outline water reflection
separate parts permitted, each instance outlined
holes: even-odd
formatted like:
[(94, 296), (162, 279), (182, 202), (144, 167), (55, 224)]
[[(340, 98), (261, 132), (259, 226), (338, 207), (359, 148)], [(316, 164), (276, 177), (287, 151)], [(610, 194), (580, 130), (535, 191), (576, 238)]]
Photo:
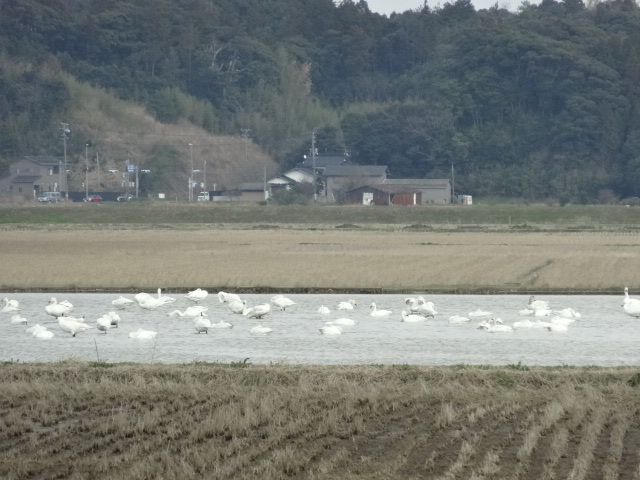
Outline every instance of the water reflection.
[[(104, 334), (93, 328), (74, 337), (62, 331), (43, 310), (51, 296), (74, 303), (73, 316), (83, 316), (94, 328), (97, 318), (114, 309), (110, 303), (121, 294), (46, 294), (38, 293), (0, 294), (20, 301), (20, 314), (29, 320), (28, 326), (11, 324), (11, 313), (0, 313), (0, 361), (48, 362), (76, 358), (90, 361), (183, 363), (192, 361), (235, 362), (248, 358), (251, 363), (330, 364), (403, 364), (440, 365), (462, 364), (589, 365), (611, 366), (640, 364), (640, 355), (636, 347), (640, 338), (639, 321), (625, 314), (621, 306), (622, 296), (543, 296), (555, 311), (570, 307), (582, 315), (564, 333), (550, 332), (544, 329), (520, 329), (510, 333), (491, 333), (477, 329), (478, 321), (457, 325), (447, 323), (451, 315), (465, 315), (479, 308), (490, 311), (509, 325), (524, 318), (519, 313), (526, 305), (528, 296), (440, 295), (427, 296), (438, 312), (435, 318), (419, 323), (405, 323), (400, 321), (406, 295), (286, 295), (297, 303), (283, 311), (275, 308), (263, 319), (250, 319), (232, 312), (212, 294), (202, 304), (208, 307), (208, 316), (213, 323), (223, 320), (234, 324), (232, 329), (211, 330), (208, 334), (197, 334), (190, 319), (167, 314), (176, 309), (183, 311), (193, 303), (180, 294), (172, 295), (177, 301), (152, 311), (142, 309), (136, 304), (125, 310), (118, 311), (122, 319), (119, 327)], [(359, 323), (345, 328), (342, 335), (326, 336), (320, 334), (319, 329), (326, 321), (349, 317)], [(26, 328), (36, 323), (45, 324), (56, 335), (49, 340), (39, 340), (25, 333)], [(129, 333), (139, 328), (158, 331), (157, 338), (150, 340), (129, 339)], [(242, 296), (250, 306), (269, 301), (272, 295), (253, 294)], [(372, 301), (381, 309), (393, 310), (391, 317), (373, 317), (369, 315)], [(261, 336), (251, 335), (249, 329), (260, 324), (273, 328), (272, 334)], [(358, 304), (354, 311), (338, 311), (337, 304), (353, 297)], [(331, 313), (324, 316), (317, 311), (322, 304), (330, 307)]]

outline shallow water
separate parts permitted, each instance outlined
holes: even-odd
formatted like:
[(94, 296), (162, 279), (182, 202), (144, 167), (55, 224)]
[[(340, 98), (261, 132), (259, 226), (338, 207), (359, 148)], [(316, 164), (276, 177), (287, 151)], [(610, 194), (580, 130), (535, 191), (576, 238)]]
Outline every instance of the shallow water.
[[(538, 296), (550, 302), (552, 309), (559, 310), (570, 307), (582, 315), (564, 332), (550, 332), (545, 329), (519, 329), (509, 333), (492, 333), (477, 328), (478, 319), (462, 325), (448, 324), (451, 315), (465, 315), (479, 308), (490, 311), (508, 325), (525, 318), (518, 313), (526, 306), (528, 295), (426, 295), (435, 305), (438, 315), (421, 323), (405, 323), (400, 321), (406, 295), (286, 295), (298, 304), (281, 311), (274, 308), (263, 320), (253, 320), (233, 313), (212, 294), (200, 304), (209, 307), (208, 316), (212, 323), (224, 320), (233, 324), (233, 328), (226, 330), (213, 329), (207, 334), (197, 334), (190, 319), (168, 315), (173, 309), (183, 311), (192, 304), (181, 294), (167, 294), (177, 300), (154, 311), (144, 310), (136, 304), (125, 310), (117, 310), (122, 319), (119, 328), (110, 330), (105, 334), (93, 328), (74, 337), (62, 331), (44, 309), (51, 296), (74, 303), (73, 317), (85, 316), (88, 324), (95, 326), (96, 319), (113, 308), (110, 302), (120, 294), (84, 294), (0, 293), (0, 298), (5, 296), (20, 301), (21, 315), (30, 320), (26, 326), (11, 324), (11, 313), (0, 313), (0, 361), (50, 362), (73, 358), (90, 361), (184, 363), (198, 361), (230, 363), (248, 359), (250, 363), (327, 364), (408, 364), (431, 365), (471, 364), (578, 365), (623, 366), (640, 365), (640, 321), (625, 314), (621, 306), (623, 296)], [(359, 321), (336, 336), (321, 335), (319, 329), (325, 322), (343, 317)], [(26, 328), (37, 323), (47, 326), (56, 336), (48, 340), (39, 340), (26, 333)], [(150, 340), (131, 339), (127, 334), (139, 328), (157, 331), (157, 338)], [(270, 301), (271, 294), (248, 294), (242, 296), (250, 306)], [(369, 316), (371, 301), (379, 308), (394, 310), (388, 319)], [(348, 312), (336, 310), (338, 303), (351, 298), (358, 302), (356, 310)], [(270, 335), (256, 336), (249, 333), (250, 328), (259, 324), (272, 328)], [(331, 308), (330, 315), (321, 315), (317, 311), (321, 304)]]

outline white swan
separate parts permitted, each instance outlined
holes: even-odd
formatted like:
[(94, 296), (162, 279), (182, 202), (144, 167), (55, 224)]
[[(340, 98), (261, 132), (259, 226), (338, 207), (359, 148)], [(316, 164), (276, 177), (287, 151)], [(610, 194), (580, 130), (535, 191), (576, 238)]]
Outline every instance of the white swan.
[(318, 313), (320, 313), (322, 315), (327, 315), (331, 313), (330, 309), (324, 305), (321, 305), (318, 309)]
[(414, 323), (426, 321), (426, 317), (422, 315), (416, 314), (410, 314), (403, 310), (401, 314), (402, 317), (401, 321), (403, 322), (410, 323)]
[(17, 312), (20, 311), (19, 304), (18, 300), (10, 299), (9, 300), (6, 296), (3, 300), (5, 302), (5, 306), (0, 310), (0, 312), (7, 313)]
[(185, 298), (196, 303), (203, 300), (207, 298), (208, 294), (208, 291), (198, 288), (197, 289), (189, 292), (185, 295)]
[(196, 330), (197, 333), (203, 333), (204, 331), (205, 335), (211, 327), (212, 325), (210, 320), (203, 315), (200, 315), (200, 316), (193, 319), (194, 326)]
[(624, 300), (622, 305), (625, 312), (629, 315), (636, 318), (640, 318), (640, 300), (634, 298), (630, 298), (628, 293), (628, 289), (626, 286), (624, 289)]
[(287, 306), (288, 307), (294, 305), (296, 305), (296, 302), (295, 302), (286, 296), (278, 294), (280, 295), (276, 295), (271, 298), (271, 303), (282, 310), (285, 310)]
[(417, 297), (410, 297), (405, 299), (405, 303), (409, 308), (409, 312), (415, 312), (415, 311), (421, 304), (426, 303), (426, 300), (421, 296)]
[(319, 328), (320, 333), (326, 335), (338, 335), (342, 334), (342, 327), (338, 325), (326, 325)]
[(576, 318), (570, 318), (558, 316), (554, 316), (550, 321), (551, 324), (558, 325), (568, 326), (577, 320), (574, 319)]
[(468, 317), (475, 319), (486, 317), (490, 317), (493, 313), (488, 311), (483, 310), (479, 308), (471, 312), (469, 312)]
[(434, 317), (437, 313), (433, 302), (425, 302), (421, 303), (414, 308), (412, 308), (412, 312), (415, 313), (430, 317)]
[(351, 299), (352, 300), (340, 302), (337, 307), (338, 310), (354, 310), (355, 306), (357, 306), (357, 302), (355, 300)]
[(559, 324), (552, 324), (546, 327), (548, 331), (557, 332), (564, 332), (568, 331), (568, 326)]
[(162, 293), (161, 288), (158, 288), (157, 293), (157, 297), (154, 297), (148, 294), (143, 292), (138, 294), (134, 297), (138, 303), (140, 307), (149, 310), (154, 310), (159, 307), (166, 304), (175, 302), (175, 298), (167, 296), (163, 296)]
[(381, 309), (377, 309), (376, 303), (372, 302), (370, 307), (371, 309), (370, 316), (379, 317), (386, 317), (394, 313), (390, 310)]
[(219, 292), (218, 293), (218, 298), (220, 302), (221, 303), (230, 302), (236, 300), (240, 301), (241, 299), (239, 295), (232, 293), (228, 293), (221, 291)]
[(264, 303), (265, 304), (260, 304), (250, 308), (246, 308), (242, 313), (249, 318), (255, 318), (257, 319), (262, 318), (270, 312), (271, 308), (270, 304)]
[(484, 320), (478, 325), (478, 329), (484, 329), (490, 332), (513, 332), (513, 327), (506, 325), (502, 325), (502, 320), (495, 317), (491, 317), (490, 321)]
[(14, 324), (27, 324), (28, 322), (27, 318), (24, 317), (19, 314), (16, 314), (11, 317), (11, 323)]
[(167, 314), (170, 316), (175, 316), (177, 315), (181, 317), (197, 317), (204, 313), (208, 312), (208, 307), (197, 305), (193, 305), (195, 306), (190, 306), (182, 312), (178, 310), (175, 310)]
[(220, 321), (215, 323), (213, 323), (211, 324), (211, 328), (222, 329), (228, 329), (233, 328), (233, 325), (230, 323), (223, 320)]
[(548, 301), (538, 300), (534, 297), (536, 296), (531, 295), (529, 298), (527, 305), (527, 308), (534, 310), (538, 308), (547, 309), (549, 309), (549, 303)]
[(123, 296), (121, 296), (116, 299), (112, 300), (111, 305), (115, 308), (120, 309), (124, 309), (133, 304), (135, 300), (132, 300)]
[(57, 302), (56, 298), (52, 297), (49, 301), (49, 304), (45, 308), (45, 312), (49, 315), (54, 316), (52, 317), (58, 318), (70, 311), (69, 307), (67, 305)]
[(49, 339), (54, 336), (53, 332), (49, 331), (46, 327), (37, 324), (27, 329), (26, 332), (30, 334), (35, 338), (42, 339)]
[(250, 329), (250, 333), (254, 335), (265, 335), (271, 333), (273, 330), (271, 328), (262, 326), (263, 325), (258, 325), (256, 326), (255, 326)]
[(71, 333), (74, 338), (78, 332), (82, 332), (91, 328), (88, 324), (74, 320), (63, 316), (58, 317), (58, 322), (59, 326), (64, 332)]
[(118, 327), (121, 320), (121, 318), (116, 312), (112, 311), (111, 311), (106, 314), (110, 319), (112, 327), (116, 328)]
[(581, 314), (577, 312), (572, 308), (571, 307), (567, 307), (567, 308), (557, 311), (553, 312), (556, 314), (566, 318), (581, 318)]
[(352, 319), (346, 318), (338, 318), (338, 319), (331, 321), (326, 322), (326, 325), (335, 325), (343, 327), (348, 327), (356, 325), (358, 322)]
[(468, 323), (470, 322), (470, 318), (463, 316), (458, 315), (454, 315), (450, 317), (449, 316), (448, 322), (451, 324), (463, 324)]
[(108, 329), (112, 328), (111, 322), (111, 318), (106, 314), (96, 320), (96, 328), (100, 331), (104, 332), (106, 334)]
[(138, 328), (137, 330), (129, 333), (129, 337), (131, 338), (140, 339), (152, 339), (156, 337), (157, 333), (158, 332), (147, 330), (143, 330), (142, 328)]
[(233, 301), (227, 303), (229, 309), (234, 313), (237, 314), (242, 314), (246, 308), (246, 300), (233, 300)]

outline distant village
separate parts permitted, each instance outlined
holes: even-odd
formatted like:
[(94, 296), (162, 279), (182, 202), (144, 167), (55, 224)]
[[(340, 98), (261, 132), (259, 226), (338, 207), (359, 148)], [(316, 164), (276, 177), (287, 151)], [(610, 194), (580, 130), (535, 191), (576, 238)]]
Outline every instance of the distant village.
[[(387, 165), (359, 165), (351, 163), (346, 155), (314, 155), (307, 157), (293, 168), (270, 178), (265, 178), (261, 181), (241, 183), (231, 189), (220, 191), (206, 189), (191, 180), (192, 190), (185, 189), (185, 201), (239, 202), (258, 202), (267, 201), (282, 192), (291, 190), (301, 185), (316, 185), (314, 199), (317, 203), (332, 204), (382, 205), (431, 205), (472, 204), (471, 196), (454, 194), (453, 179), (443, 178), (436, 179), (390, 178)], [(138, 179), (139, 172), (132, 168), (122, 174), (125, 179), (123, 191), (93, 191), (85, 184), (82, 191), (74, 191), (66, 188), (68, 181), (63, 164), (59, 158), (52, 156), (26, 156), (10, 164), (10, 174), (0, 180), (0, 195), (5, 201), (39, 199), (52, 198), (69, 201), (80, 202), (98, 193), (102, 201), (113, 201), (128, 200), (139, 196)], [(145, 198), (150, 196), (162, 200), (166, 196), (161, 192), (145, 192)], [(59, 192), (59, 195), (43, 195), (49, 192)]]

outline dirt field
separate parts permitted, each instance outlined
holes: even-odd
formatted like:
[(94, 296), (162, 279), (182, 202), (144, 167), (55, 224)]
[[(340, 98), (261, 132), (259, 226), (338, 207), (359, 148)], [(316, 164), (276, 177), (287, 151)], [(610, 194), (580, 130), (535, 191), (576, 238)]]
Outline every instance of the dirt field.
[(91, 290), (132, 291), (160, 287), (168, 291), (184, 291), (198, 287), (213, 290), (273, 290), (295, 292), (330, 290), (360, 291), (491, 292), (621, 293), (625, 285), (633, 292), (640, 290), (640, 232), (450, 232), (348, 229), (278, 229), (249, 227), (243, 228), (123, 229), (66, 229), (2, 230), (2, 270), (0, 289), (7, 291), (45, 289), (75, 291)]
[(640, 477), (640, 372), (635, 368), (608, 369), (528, 368), (518, 365), (502, 367), (443, 367), (381, 366), (317, 367), (229, 365), (137, 366), (68, 362), (48, 365), (0, 364), (0, 477), (7, 480), (30, 479), (315, 479), (636, 479)]

